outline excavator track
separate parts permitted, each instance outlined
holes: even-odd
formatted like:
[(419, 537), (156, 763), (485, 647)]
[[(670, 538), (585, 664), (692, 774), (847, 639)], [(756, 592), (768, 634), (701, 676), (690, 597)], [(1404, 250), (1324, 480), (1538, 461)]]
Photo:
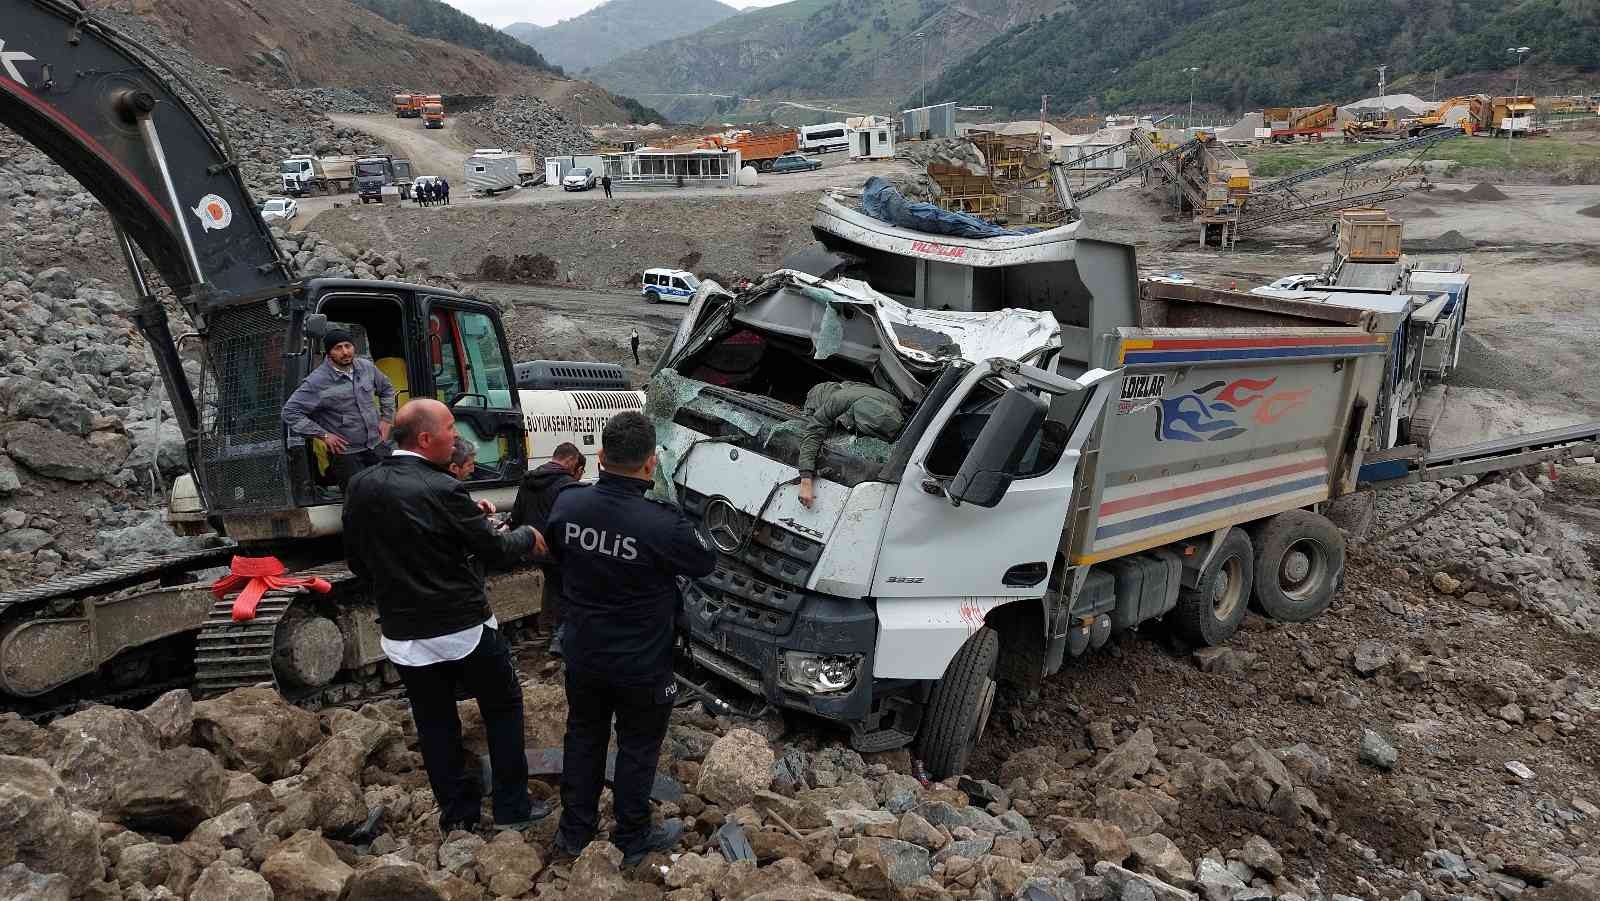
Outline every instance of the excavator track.
[(197, 696), (208, 697), (223, 693), (231, 689), (265, 683), (277, 686), (273, 665), (277, 629), (295, 600), (305, 590), (271, 590), (266, 593), (257, 606), (255, 618), (240, 623), (231, 619), (235, 600), (231, 597), (216, 601), (196, 641), (194, 689)]
[(103, 595), (151, 581), (164, 580), (180, 574), (227, 565), (238, 548), (228, 546), (153, 557), (127, 562), (106, 568), (55, 579), (47, 582), (7, 592), (0, 592), (0, 618), (13, 608), (21, 610), (31, 605), (41, 605), (54, 601)]

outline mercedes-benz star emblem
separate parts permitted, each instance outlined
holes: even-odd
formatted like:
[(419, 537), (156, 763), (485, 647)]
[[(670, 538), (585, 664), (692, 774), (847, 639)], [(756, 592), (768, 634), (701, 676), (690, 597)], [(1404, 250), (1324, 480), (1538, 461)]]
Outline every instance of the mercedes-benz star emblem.
[(749, 518), (735, 507), (729, 500), (721, 497), (714, 497), (707, 502), (704, 515), (704, 524), (710, 539), (717, 549), (725, 553), (735, 553), (740, 549), (749, 532)]

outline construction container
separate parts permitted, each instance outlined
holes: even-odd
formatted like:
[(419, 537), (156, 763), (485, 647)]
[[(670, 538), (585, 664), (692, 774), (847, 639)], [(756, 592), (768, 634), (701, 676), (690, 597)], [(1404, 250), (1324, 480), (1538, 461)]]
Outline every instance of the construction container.
[(1380, 209), (1352, 209), (1341, 212), (1339, 217), (1337, 254), (1344, 259), (1355, 261), (1387, 261), (1398, 260), (1401, 254), (1402, 224), (1389, 218), (1387, 211)]
[(464, 175), (469, 191), (487, 195), (519, 186), (518, 164), (515, 156), (500, 150), (476, 152), (464, 162)]

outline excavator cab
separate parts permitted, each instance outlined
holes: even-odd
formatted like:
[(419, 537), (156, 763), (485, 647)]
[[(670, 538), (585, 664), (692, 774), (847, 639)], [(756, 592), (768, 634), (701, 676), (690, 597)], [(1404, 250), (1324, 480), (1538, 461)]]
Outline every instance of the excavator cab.
[(352, 331), (359, 354), (372, 360), (395, 386), (398, 406), (420, 397), (432, 397), (452, 407), (457, 433), (477, 448), (477, 466), (469, 487), (497, 500), (509, 500), (527, 467), (526, 430), (502, 319), (495, 305), (451, 291), (399, 283), (316, 278), (289, 297), (226, 308), (211, 315), (199, 404), (202, 411), (196, 472), (209, 511), (235, 540), (248, 543), (319, 537), (337, 533), (341, 495), (331, 476), (325, 447), (291, 434), (281, 420), (282, 406), (297, 385), (323, 361), (322, 336), (335, 325)]

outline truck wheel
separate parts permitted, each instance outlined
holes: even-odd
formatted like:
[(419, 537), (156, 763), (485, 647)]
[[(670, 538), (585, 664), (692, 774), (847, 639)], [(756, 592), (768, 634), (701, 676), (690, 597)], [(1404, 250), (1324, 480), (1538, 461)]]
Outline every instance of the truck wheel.
[(1231, 528), (1193, 589), (1181, 588), (1174, 615), (1174, 626), (1179, 635), (1192, 644), (1206, 646), (1220, 645), (1234, 634), (1247, 612), (1254, 571), (1252, 544), (1248, 535), (1240, 528)]
[(657, 292), (651, 291), (646, 293), (646, 302), (652, 304), (656, 304), (660, 302), (660, 296)]
[(1329, 606), (1343, 570), (1345, 557), (1345, 537), (1329, 519), (1306, 510), (1290, 510), (1268, 519), (1256, 535), (1253, 596), (1262, 613), (1276, 620), (1297, 623), (1311, 619)]
[(773, 160), (760, 160), (757, 165), (758, 170), (762, 172), (768, 172), (772, 171), (773, 165)]
[(994, 701), (997, 685), (995, 674), (1000, 644), (998, 632), (984, 626), (970, 637), (950, 662), (942, 679), (935, 685), (925, 711), (918, 739), (918, 753), (935, 780), (963, 773), (972, 752), (981, 738)]

